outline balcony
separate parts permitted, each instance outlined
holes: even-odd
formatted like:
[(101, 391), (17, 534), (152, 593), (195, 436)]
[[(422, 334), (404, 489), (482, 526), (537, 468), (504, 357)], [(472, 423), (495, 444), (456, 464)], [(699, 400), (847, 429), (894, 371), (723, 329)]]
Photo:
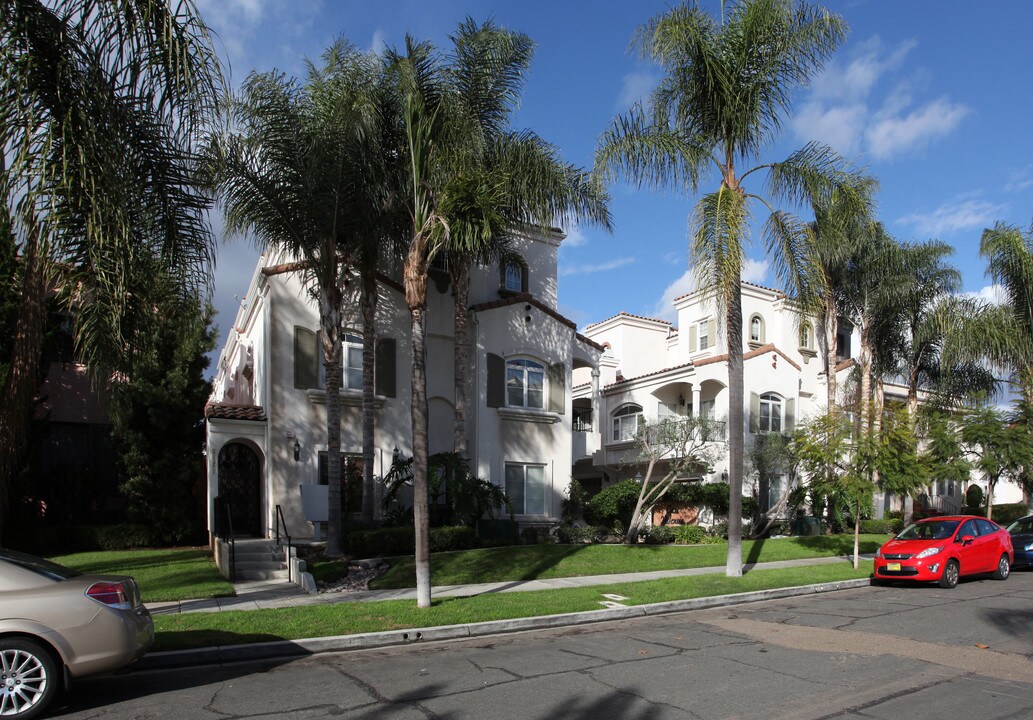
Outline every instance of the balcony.
[[(646, 439), (651, 444), (663, 443), (670, 444), (680, 444), (681, 440), (686, 432), (691, 432), (690, 437), (686, 438), (689, 442), (695, 441), (712, 442), (725, 442), (727, 438), (727, 423), (708, 419), (698, 424), (692, 423), (686, 419), (672, 418), (668, 417), (646, 428)], [(692, 424), (691, 428), (685, 427)]]

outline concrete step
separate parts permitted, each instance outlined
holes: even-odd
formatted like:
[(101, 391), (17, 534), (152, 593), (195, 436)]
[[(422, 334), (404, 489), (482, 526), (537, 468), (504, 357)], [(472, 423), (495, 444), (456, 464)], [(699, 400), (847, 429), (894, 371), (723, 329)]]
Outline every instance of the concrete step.
[(236, 571), (255, 570), (273, 570), (286, 569), (286, 562), (275, 560), (254, 560), (248, 559), (242, 560), (238, 558), (235, 563)]
[(282, 580), (287, 581), (289, 572), (285, 569), (273, 570), (242, 570), (238, 568), (234, 578), (235, 581), (276, 580)]

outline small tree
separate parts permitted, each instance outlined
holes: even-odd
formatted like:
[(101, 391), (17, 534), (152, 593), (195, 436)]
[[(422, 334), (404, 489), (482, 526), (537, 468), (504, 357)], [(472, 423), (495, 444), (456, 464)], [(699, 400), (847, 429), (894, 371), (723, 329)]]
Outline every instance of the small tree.
[(997, 484), (1002, 477), (1009, 478), (1019, 482), (1024, 470), (1030, 463), (1033, 456), (1033, 439), (1026, 424), (1007, 422), (1002, 412), (994, 407), (985, 407), (967, 414), (961, 434), (965, 448), (975, 457), (974, 466), (987, 482), (986, 505), (988, 519), (992, 517), (993, 496)]
[(634, 462), (646, 465), (637, 501), (625, 534), (625, 543), (635, 544), (652, 509), (668, 492), (676, 481), (690, 479), (709, 467), (713, 458), (711, 442), (716, 439), (717, 424), (706, 416), (691, 416), (677, 419), (665, 419), (653, 424), (645, 424), (639, 431)]
[(786, 480), (777, 500), (764, 511), (758, 514), (752, 530), (753, 537), (763, 537), (777, 520), (782, 516), (790, 505), (797, 485), (798, 462), (792, 451), (792, 435), (779, 433), (770, 433), (757, 436), (748, 458), (752, 470), (759, 482), (769, 481), (773, 477), (781, 476)]

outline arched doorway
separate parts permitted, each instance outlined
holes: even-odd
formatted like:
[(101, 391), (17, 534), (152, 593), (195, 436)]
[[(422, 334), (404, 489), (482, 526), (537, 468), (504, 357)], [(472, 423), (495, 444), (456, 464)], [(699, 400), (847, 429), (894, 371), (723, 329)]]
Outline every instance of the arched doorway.
[(256, 537), (263, 537), (260, 507), (260, 461), (254, 450), (245, 444), (233, 442), (226, 445), (220, 450), (218, 461), (219, 496), (230, 504), (233, 529), (234, 534)]

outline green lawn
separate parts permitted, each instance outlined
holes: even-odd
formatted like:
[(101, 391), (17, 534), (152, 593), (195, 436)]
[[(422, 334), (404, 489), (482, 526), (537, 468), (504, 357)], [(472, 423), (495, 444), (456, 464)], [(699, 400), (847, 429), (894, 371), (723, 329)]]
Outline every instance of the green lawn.
[(88, 552), (52, 557), (53, 561), (84, 573), (99, 574), (120, 574), (133, 576), (137, 582), (144, 602), (155, 602), (233, 596), (234, 592), (231, 584), (220, 575), (208, 550), (185, 548)]
[[(617, 573), (722, 566), (726, 563), (727, 544), (696, 546), (668, 545), (535, 545), (434, 553), (431, 558), (433, 585), (446, 585), (569, 577)], [(750, 563), (844, 555), (853, 554), (853, 535), (828, 536), (784, 538), (743, 542), (743, 562)], [(412, 556), (391, 559), (389, 571), (370, 583), (371, 589), (392, 589), (415, 587), (415, 576)], [(874, 553), (887, 539), (887, 535), (861, 535), (860, 542), (861, 553)], [(316, 566), (322, 580), (332, 573)]]
[(628, 598), (623, 604), (635, 605), (867, 577), (872, 573), (872, 562), (862, 562), (860, 569), (855, 572), (847, 562), (773, 570), (752, 570), (739, 579), (717, 574), (579, 588), (527, 592), (495, 593), (466, 598), (447, 598), (435, 600), (431, 608), (418, 609), (413, 601), (358, 602), (267, 610), (165, 615), (155, 617), (157, 636), (155, 650), (160, 651), (363, 633), (527, 617), (602, 609), (603, 593), (619, 594)]

